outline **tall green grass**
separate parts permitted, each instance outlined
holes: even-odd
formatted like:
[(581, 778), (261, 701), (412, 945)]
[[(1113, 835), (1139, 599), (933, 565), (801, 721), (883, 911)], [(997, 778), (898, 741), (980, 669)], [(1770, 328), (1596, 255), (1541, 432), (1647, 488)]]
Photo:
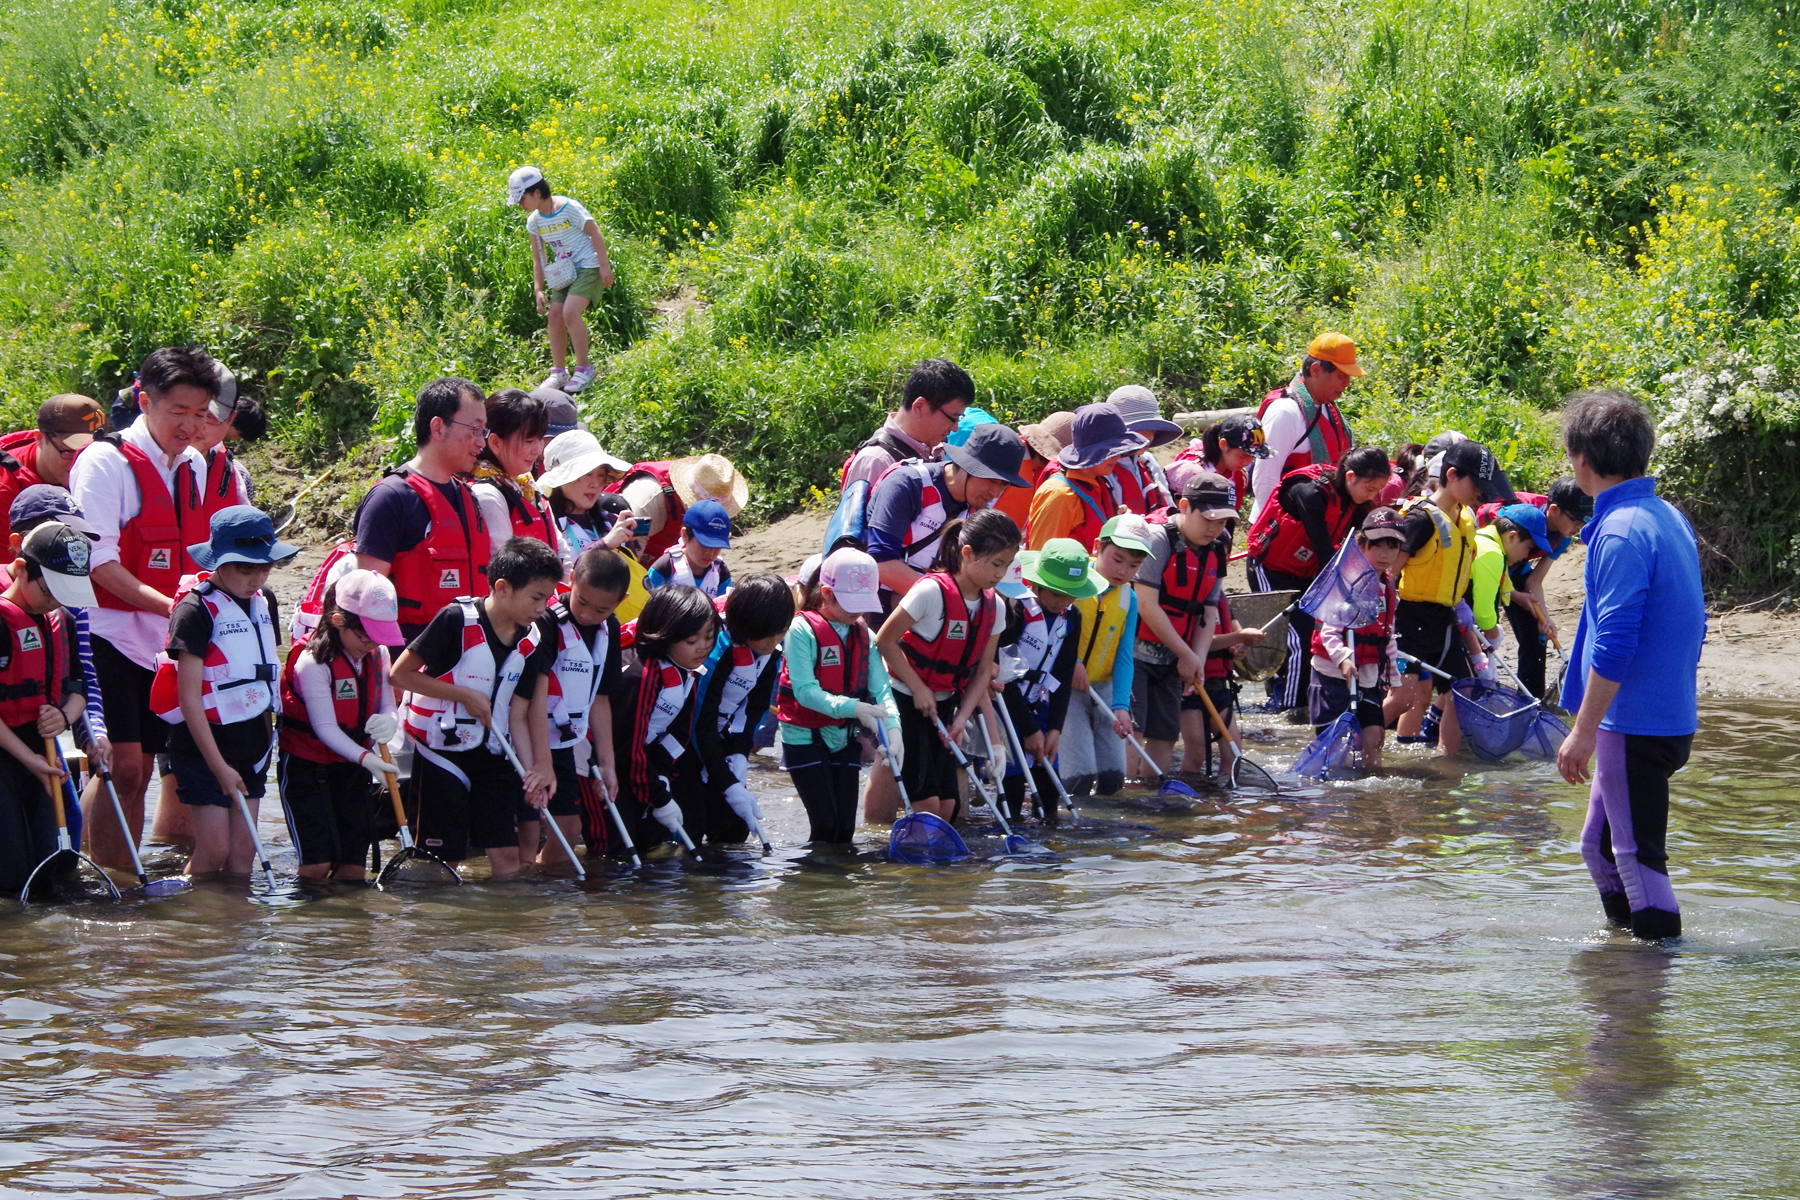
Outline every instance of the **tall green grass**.
[[(1358, 433), (1393, 445), (1453, 426), (1492, 442), (1520, 481), (1540, 485), (1559, 470), (1555, 409), (1570, 389), (1607, 384), (1644, 394), (1667, 419), (1665, 471), (1708, 535), (1709, 565), (1745, 584), (1800, 577), (1800, 490), (1790, 486), (1797, 356), (1796, 16), (1790, 3), (1506, 0), (1351, 0), (1326, 8), (1259, 0), (763, 3), (272, 0), (74, 3), (18, 7), (0, 18), (0, 413), (16, 422), (52, 390), (109, 393), (156, 344), (198, 338), (268, 397), (293, 452), (322, 458), (374, 436), (403, 448), (410, 395), (430, 375), (454, 370), (494, 386), (531, 382), (547, 365), (519, 214), (503, 206), (505, 173), (527, 160), (595, 212), (613, 246), (619, 280), (592, 316), (603, 373), (583, 403), (612, 450), (630, 457), (725, 449), (748, 468), (761, 515), (806, 501), (889, 403), (913, 360), (946, 353), (972, 368), (984, 407), (1022, 421), (1142, 379), (1178, 408), (1248, 405), (1288, 373), (1309, 335), (1328, 325), (1354, 334), (1373, 373), (1349, 394)], [(658, 322), (652, 303), (690, 288), (702, 303), (682, 321)]]

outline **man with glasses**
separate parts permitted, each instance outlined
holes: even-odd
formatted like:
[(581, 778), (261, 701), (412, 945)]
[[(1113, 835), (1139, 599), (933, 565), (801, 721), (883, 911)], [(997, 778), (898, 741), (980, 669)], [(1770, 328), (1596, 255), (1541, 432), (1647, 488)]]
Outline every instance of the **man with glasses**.
[(921, 362), (907, 377), (902, 404), (873, 435), (862, 443), (847, 462), (841, 480), (841, 489), (861, 481), (873, 488), (875, 482), (890, 466), (908, 459), (936, 461), (946, 438), (956, 429), (963, 414), (974, 398), (974, 384), (969, 374), (958, 365), (940, 357)]
[[(0, 511), (6, 511), (18, 493), (30, 486), (44, 483), (67, 490), (70, 472), (77, 454), (107, 427), (106, 413), (97, 401), (79, 394), (59, 394), (44, 402), (38, 410), (36, 428), (0, 437)], [(0, 546), (0, 563), (11, 562), (14, 556), (10, 550)]]
[(413, 424), (418, 455), (401, 469), (387, 475), (366, 494), (356, 517), (356, 565), (391, 578), (399, 599), (399, 624), (408, 641), (419, 635), (438, 611), (461, 596), (481, 596), (487, 593), (486, 567), (488, 543), (476, 500), (463, 476), (469, 473), (487, 439), (484, 393), (470, 380), (448, 376), (431, 382), (418, 394)]

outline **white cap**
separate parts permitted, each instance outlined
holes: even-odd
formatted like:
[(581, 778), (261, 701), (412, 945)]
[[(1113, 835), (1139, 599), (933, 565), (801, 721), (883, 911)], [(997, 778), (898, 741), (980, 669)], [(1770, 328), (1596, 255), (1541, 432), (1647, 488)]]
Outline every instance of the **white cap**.
[(519, 204), (526, 190), (543, 181), (545, 175), (539, 168), (529, 165), (517, 167), (508, 177), (508, 204), (514, 206)]
[(874, 559), (868, 554), (853, 548), (845, 547), (833, 552), (821, 565), (819, 583), (832, 588), (833, 599), (846, 611), (854, 613), (879, 613), (882, 607), (879, 596), (879, 571)]

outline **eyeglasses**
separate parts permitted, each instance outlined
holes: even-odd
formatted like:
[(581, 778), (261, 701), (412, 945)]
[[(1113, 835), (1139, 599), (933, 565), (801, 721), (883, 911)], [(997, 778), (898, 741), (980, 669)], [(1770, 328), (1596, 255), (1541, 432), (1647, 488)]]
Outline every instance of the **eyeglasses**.
[(478, 440), (484, 441), (488, 438), (490, 431), (485, 425), (465, 423), (454, 419), (446, 419), (447, 424), (471, 429), (475, 434)]

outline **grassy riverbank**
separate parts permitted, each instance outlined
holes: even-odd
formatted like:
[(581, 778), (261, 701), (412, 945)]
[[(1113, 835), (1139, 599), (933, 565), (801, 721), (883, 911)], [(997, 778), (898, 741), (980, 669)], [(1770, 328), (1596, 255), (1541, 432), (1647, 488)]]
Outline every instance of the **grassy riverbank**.
[(416, 385), (446, 369), (496, 385), (534, 381), (545, 363), (518, 215), (502, 206), (505, 171), (529, 160), (598, 213), (622, 270), (600, 313), (606, 361), (588, 404), (608, 446), (628, 456), (725, 448), (754, 474), (763, 516), (803, 502), (880, 412), (906, 365), (930, 352), (964, 360), (997, 414), (1026, 419), (1146, 377), (1183, 408), (1247, 404), (1285, 373), (1308, 332), (1328, 322), (1354, 333), (1375, 373), (1353, 393), (1358, 433), (1389, 444), (1451, 425), (1490, 441), (1525, 481), (1554, 473), (1554, 404), (1568, 389), (1603, 382), (1639, 391), (1668, 413), (1665, 461), (1708, 539), (1710, 566), (1748, 587), (1800, 573), (1794, 270), (1797, 55), (1787, 5), (1350, 0), (1327, 9), (1274, 2), (953, 4), (389, 3), (82, 4), (79, 0), (0, 17), (0, 405), (14, 421), (51, 390), (110, 391), (155, 344), (193, 337), (215, 348), (271, 398), (290, 454), (323, 464), (370, 437), (394, 437)]

